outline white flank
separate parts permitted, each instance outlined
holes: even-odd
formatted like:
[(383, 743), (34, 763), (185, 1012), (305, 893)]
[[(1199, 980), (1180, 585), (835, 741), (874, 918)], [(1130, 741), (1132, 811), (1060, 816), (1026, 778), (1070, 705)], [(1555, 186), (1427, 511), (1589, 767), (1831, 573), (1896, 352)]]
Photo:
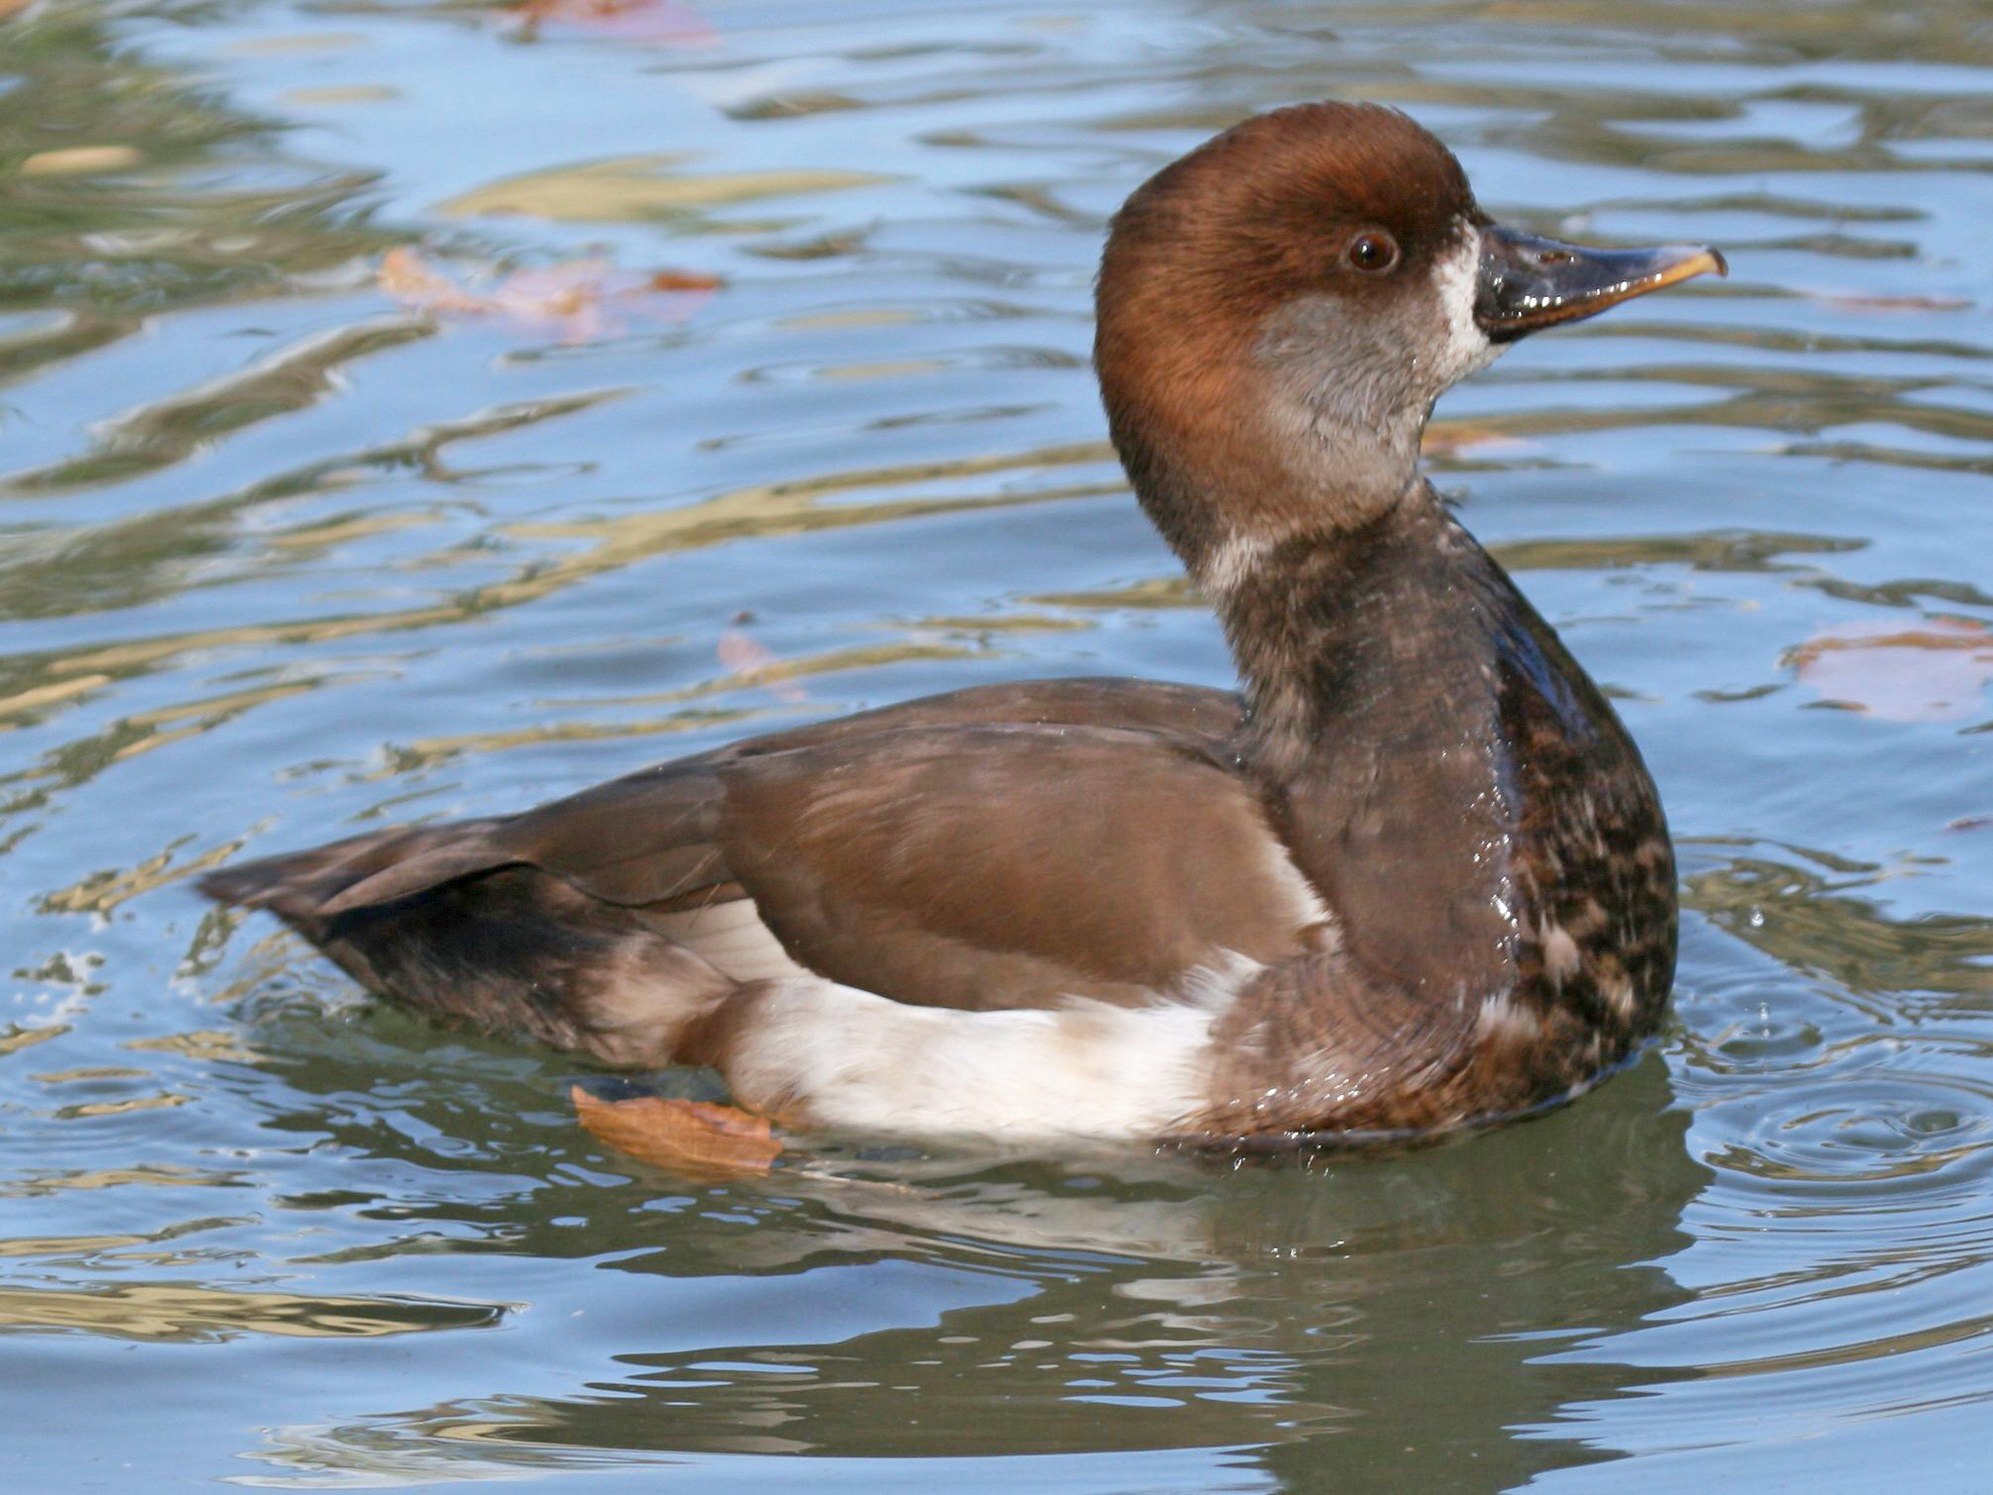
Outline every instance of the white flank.
[(725, 1063), (725, 1075), (739, 1102), (760, 1109), (801, 1111), (815, 1125), (854, 1131), (1027, 1142), (1070, 1139), (1150, 1139), (1187, 1124), (1208, 1103), (1213, 1067), (1212, 1026), (1257, 964), (1241, 960), (1191, 982), (1185, 998), (1132, 1009), (1079, 1001), (1058, 1009), (973, 1012), (916, 1007), (817, 978), (782, 981), (757, 1004), (751, 1029)]
[(668, 938), (690, 950), (728, 976), (742, 982), (808, 976), (807, 969), (793, 961), (761, 919), (754, 899), (742, 898), (712, 904), (702, 908), (654, 918), (651, 922)]
[(1436, 361), (1437, 372), (1450, 385), (1490, 365), (1502, 350), (1492, 343), (1476, 322), (1474, 315), (1479, 283), (1482, 248), (1480, 231), (1471, 224), (1461, 221), (1455, 246), (1436, 260), (1433, 272), (1447, 326), (1446, 342)]

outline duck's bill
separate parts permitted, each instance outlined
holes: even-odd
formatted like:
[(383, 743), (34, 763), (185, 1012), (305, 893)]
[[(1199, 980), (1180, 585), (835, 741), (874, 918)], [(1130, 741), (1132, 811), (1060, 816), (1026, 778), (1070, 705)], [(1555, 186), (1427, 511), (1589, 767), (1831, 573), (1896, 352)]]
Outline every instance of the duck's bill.
[(1481, 228), (1481, 255), (1475, 313), (1477, 326), (1494, 342), (1506, 342), (1539, 329), (1592, 316), (1622, 302), (1705, 273), (1728, 274), (1722, 254), (1705, 246), (1682, 245), (1623, 250), (1597, 249), (1534, 236), (1495, 224)]

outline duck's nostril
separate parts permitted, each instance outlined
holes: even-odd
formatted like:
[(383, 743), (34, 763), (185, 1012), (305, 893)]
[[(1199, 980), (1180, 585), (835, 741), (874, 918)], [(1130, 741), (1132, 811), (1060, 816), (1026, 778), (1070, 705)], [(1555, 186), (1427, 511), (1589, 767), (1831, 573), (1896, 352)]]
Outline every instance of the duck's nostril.
[(1572, 260), (1573, 256), (1567, 251), (1555, 249), (1544, 249), (1539, 251), (1536, 257), (1539, 266), (1547, 267), (1566, 263)]

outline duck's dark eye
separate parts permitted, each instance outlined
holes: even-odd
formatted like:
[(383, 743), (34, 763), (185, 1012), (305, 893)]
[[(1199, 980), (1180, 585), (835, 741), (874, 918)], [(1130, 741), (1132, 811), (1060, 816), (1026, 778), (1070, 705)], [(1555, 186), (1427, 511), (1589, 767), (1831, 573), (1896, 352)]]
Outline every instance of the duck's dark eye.
[(1350, 242), (1345, 251), (1345, 258), (1352, 267), (1369, 274), (1383, 274), (1395, 268), (1400, 258), (1400, 250), (1394, 238), (1388, 232), (1372, 229), (1358, 234)]

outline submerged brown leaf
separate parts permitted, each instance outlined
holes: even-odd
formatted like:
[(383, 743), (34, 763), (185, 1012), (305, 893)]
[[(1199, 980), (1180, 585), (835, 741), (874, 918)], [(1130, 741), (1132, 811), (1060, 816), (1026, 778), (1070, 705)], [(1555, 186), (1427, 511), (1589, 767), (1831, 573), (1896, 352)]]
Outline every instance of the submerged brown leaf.
[(576, 1086), (570, 1090), (581, 1124), (596, 1138), (619, 1152), (672, 1171), (707, 1178), (767, 1174), (783, 1149), (768, 1121), (730, 1106), (650, 1096), (607, 1102)]

